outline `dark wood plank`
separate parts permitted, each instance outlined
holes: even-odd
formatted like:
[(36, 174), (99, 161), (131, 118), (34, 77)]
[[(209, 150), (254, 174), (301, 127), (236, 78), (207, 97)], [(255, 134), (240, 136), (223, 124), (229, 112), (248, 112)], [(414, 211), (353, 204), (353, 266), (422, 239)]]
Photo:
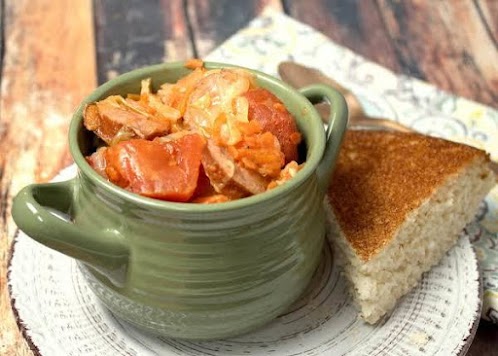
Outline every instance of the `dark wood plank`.
[(2, 89), (0, 100), (0, 287), (0, 354), (11, 355), (30, 355), (28, 347), (17, 327), (10, 305), (10, 300), (6, 286), (7, 261), (16, 227), (10, 214), (12, 198), (20, 188), (34, 181), (47, 181), (71, 161), (67, 146), (67, 128), (74, 109), (79, 103), (96, 85), (96, 72), (91, 0), (71, 2), (64, 0), (4, 0), (4, 54), (2, 72)]
[(206, 55), (238, 30), (244, 27), (253, 18), (259, 14), (266, 7), (271, 7), (281, 12), (282, 8), (280, 0), (264, 0), (244, 1), (222, 0), (187, 0), (187, 11), (188, 17), (192, 30), (192, 35), (195, 45), (197, 55), (201, 58)]
[[(474, 0), (475, 5), (478, 13), (481, 17), (485, 27), (485, 29), (489, 37), (493, 42), (495, 48), (495, 52), (498, 51), (498, 1), (494, 0)], [(496, 77), (491, 79), (494, 88), (497, 88), (498, 84), (498, 81)]]
[(409, 62), (413, 64), (425, 79), (436, 84), (440, 87), (465, 97), (472, 98), (487, 104), (497, 106), (498, 96), (498, 53), (475, 4), (469, 1), (438, 1), (400, 2), (382, 0), (378, 2), (388, 32), (396, 44), (398, 56), (402, 62)]
[(1, 68), (3, 67), (4, 47), (4, 19), (5, 15), (4, 6), (5, 5), (4, 0), (0, 0), (0, 84), (1, 82), (1, 76), (2, 78)]
[(429, 0), (409, 1), (381, 0), (352, 0), (348, 1), (332, 0), (313, 0), (305, 1), (285, 0), (285, 6), (294, 17), (319, 29), (338, 43), (352, 49), (356, 52), (397, 72), (417, 77), (429, 81), (441, 88), (498, 108), (498, 53), (496, 43), (497, 13), (496, 9), (498, 2), (493, 0), (459, 1), (433, 1)]
[(152, 0), (148, 1), (134, 0), (95, 0), (95, 18), (97, 49), (98, 77), (100, 84), (117, 75), (140, 67), (165, 61), (185, 59), (192, 57), (192, 51), (185, 19), (183, 0)]
[(364, 1), (352, 0), (347, 1), (333, 0), (310, 0), (306, 1), (292, 0), (284, 0), (284, 6), (289, 15), (311, 26), (325, 34), (337, 43), (348, 47), (360, 54), (398, 72), (406, 69), (398, 59), (395, 45), (385, 29), (381, 15), (375, 1), (369, 0)]
[(163, 20), (165, 53), (163, 58), (165, 61), (184, 60), (194, 57), (194, 47), (190, 37), (191, 35), (187, 22), (186, 5), (186, 0), (181, 1), (177, 0), (161, 0), (161, 5)]
[(483, 19), (486, 24), (487, 30), (489, 32), (489, 36), (492, 37), (496, 47), (498, 48), (498, 2), (495, 0), (474, 0), (475, 5)]

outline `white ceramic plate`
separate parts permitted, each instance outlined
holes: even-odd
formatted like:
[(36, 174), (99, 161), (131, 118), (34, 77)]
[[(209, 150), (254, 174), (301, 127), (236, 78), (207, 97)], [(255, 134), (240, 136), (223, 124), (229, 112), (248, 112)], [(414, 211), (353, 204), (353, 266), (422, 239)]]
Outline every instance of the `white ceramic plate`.
[[(93, 295), (82, 276), (75, 261), (32, 240), (21, 232), (17, 236), (9, 271), (9, 286), (20, 326), (36, 351), (42, 355), (273, 355), (444, 355), (464, 354), (473, 339), (481, 307), (480, 300), (479, 275), (476, 258), (469, 240), (473, 231), (480, 231), (470, 225), (463, 233), (458, 243), (443, 259), (440, 264), (425, 275), (418, 287), (402, 300), (392, 315), (375, 326), (366, 325), (358, 316), (339, 270), (333, 262), (330, 245), (324, 249), (322, 262), (307, 293), (286, 313), (262, 329), (240, 337), (208, 342), (194, 342), (170, 339), (149, 335), (114, 317)], [(56, 181), (71, 178), (75, 173), (74, 166), (61, 172)]]

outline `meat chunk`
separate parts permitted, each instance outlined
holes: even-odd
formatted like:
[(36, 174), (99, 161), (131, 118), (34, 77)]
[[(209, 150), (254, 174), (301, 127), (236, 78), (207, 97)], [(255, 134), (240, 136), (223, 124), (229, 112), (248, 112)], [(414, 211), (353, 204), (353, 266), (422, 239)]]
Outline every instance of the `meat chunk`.
[(92, 131), (105, 142), (110, 145), (126, 139), (135, 138), (139, 138), (150, 139), (159, 136), (168, 134), (171, 127), (171, 122), (166, 119), (160, 119), (142, 109), (139, 103), (130, 99), (125, 99), (119, 96), (112, 96), (101, 101), (87, 105), (83, 114), (85, 127), (89, 130)]
[(211, 140), (208, 140), (206, 148), (203, 154), (202, 161), (203, 168), (215, 191), (226, 196), (231, 199), (235, 199), (264, 192), (268, 184), (268, 180), (263, 177), (256, 172), (237, 165), (231, 156), (227, 153), (225, 148), (220, 147)]
[(149, 141), (141, 139), (134, 139), (122, 142), (110, 147), (105, 151), (106, 173), (111, 182), (121, 187), (144, 196), (165, 200), (181, 202), (186, 202), (192, 197), (197, 185), (202, 154), (205, 146), (205, 139), (197, 134), (190, 134), (171, 141)]
[(249, 120), (255, 120), (259, 122), (264, 132), (268, 131), (277, 137), (280, 144), (281, 149), (285, 156), (286, 163), (294, 160), (298, 161), (298, 152), (297, 147), (301, 140), (301, 136), (298, 130), (295, 122), (292, 116), (287, 110), (281, 101), (277, 97), (267, 90), (262, 88), (255, 88), (248, 91), (245, 95), (248, 101), (249, 107)]

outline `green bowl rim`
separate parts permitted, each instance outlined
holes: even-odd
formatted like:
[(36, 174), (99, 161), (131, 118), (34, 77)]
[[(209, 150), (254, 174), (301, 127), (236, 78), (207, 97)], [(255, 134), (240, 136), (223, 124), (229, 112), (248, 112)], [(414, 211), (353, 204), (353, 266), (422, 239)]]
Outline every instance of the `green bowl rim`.
[(325, 132), (321, 119), (311, 103), (306, 98), (293, 88), (280, 80), (260, 71), (230, 64), (214, 62), (203, 62), (206, 68), (211, 69), (227, 67), (245, 69), (255, 74), (258, 78), (270, 83), (284, 92), (289, 93), (301, 102), (303, 109), (315, 123), (312, 129), (315, 138), (313, 144), (303, 168), (290, 180), (284, 184), (262, 193), (228, 202), (212, 204), (204, 204), (173, 202), (165, 201), (141, 196), (135, 193), (130, 192), (108, 181), (97, 173), (88, 163), (79, 148), (77, 140), (79, 130), (83, 127), (82, 120), (82, 113), (85, 106), (89, 103), (99, 100), (108, 91), (123, 82), (129, 82), (151, 77), (151, 73), (161, 70), (173, 70), (183, 68), (185, 64), (184, 60), (153, 65), (133, 70), (110, 80), (97, 88), (83, 100), (72, 117), (69, 129), (69, 144), (70, 152), (79, 170), (95, 184), (128, 201), (146, 208), (184, 212), (200, 213), (217, 212), (241, 208), (256, 204), (261, 204), (285, 195), (305, 182), (310, 176), (314, 174), (323, 154), (325, 147)]

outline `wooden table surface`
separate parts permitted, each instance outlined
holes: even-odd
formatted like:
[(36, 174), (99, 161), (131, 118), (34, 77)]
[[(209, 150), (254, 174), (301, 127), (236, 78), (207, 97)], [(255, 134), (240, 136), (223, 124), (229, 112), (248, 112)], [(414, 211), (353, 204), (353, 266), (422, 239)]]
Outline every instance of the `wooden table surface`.
[[(421, 78), (451, 92), (498, 108), (498, 0), (414, 0), (410, 1), (390, 0), (240, 0), (99, 0), (0, 0), (0, 65), (1, 69), (0, 130), (0, 355), (32, 355), (29, 346), (20, 333), (12, 313), (6, 283), (6, 271), (11, 242), (17, 230), (10, 213), (12, 198), (21, 187), (34, 181), (48, 181), (63, 167), (71, 162), (66, 141), (68, 125), (72, 112), (79, 102), (99, 84), (118, 74), (140, 66), (159, 62), (204, 56), (268, 6), (311, 25), (338, 43), (397, 72)], [(482, 322), (468, 354), (476, 356), (498, 355), (498, 326)]]

